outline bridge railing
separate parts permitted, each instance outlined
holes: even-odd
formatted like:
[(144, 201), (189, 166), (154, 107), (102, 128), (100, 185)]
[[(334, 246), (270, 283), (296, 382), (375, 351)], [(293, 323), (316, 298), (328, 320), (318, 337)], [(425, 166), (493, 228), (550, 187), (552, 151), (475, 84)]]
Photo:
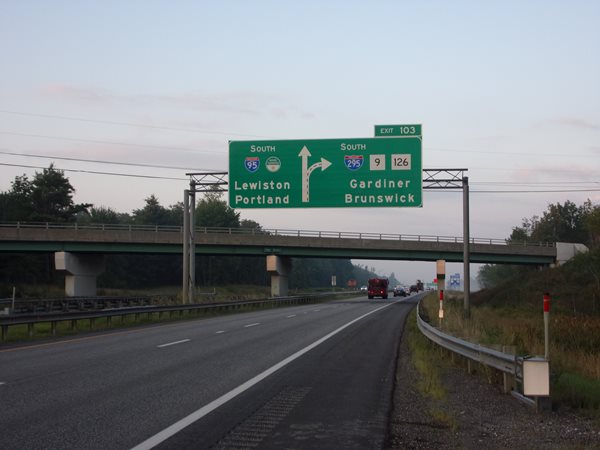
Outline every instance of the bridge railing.
[[(267, 235), (297, 237), (345, 239), (372, 240), (391, 240), (444, 243), (455, 243), (460, 244), (464, 242), (463, 237), (424, 235), (343, 231), (303, 230), (254, 228), (196, 227), (195, 232), (204, 234), (215, 233), (224, 234)], [(165, 232), (182, 233), (184, 228), (180, 226), (158, 225), (104, 224), (58, 223), (40, 222), (5, 222), (0, 224), (0, 228), (25, 229), (61, 229), (107, 231), (152, 232)], [(472, 244), (479, 244), (548, 247), (555, 247), (555, 243), (549, 242), (512, 241), (505, 239), (472, 237), (468, 240)]]

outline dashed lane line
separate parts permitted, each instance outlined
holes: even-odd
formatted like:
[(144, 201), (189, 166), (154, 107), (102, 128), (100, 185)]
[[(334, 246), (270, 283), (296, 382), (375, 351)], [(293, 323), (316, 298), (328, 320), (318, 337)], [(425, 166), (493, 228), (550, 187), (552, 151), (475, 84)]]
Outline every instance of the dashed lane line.
[(244, 328), (247, 328), (257, 326), (261, 324), (259, 323), (253, 323), (251, 324), (245, 325)]
[(176, 341), (159, 345), (156, 347), (160, 348), (163, 348), (179, 344), (188, 342), (192, 339), (184, 339), (182, 340)]
[(393, 305), (396, 302), (390, 302), (350, 321), (288, 357), (216, 399), (176, 422), (132, 448), (132, 450), (148, 450), (155, 447), (180, 431), (249, 389), (280, 369), (286, 366), (303, 355), (355, 323), (383, 309)]

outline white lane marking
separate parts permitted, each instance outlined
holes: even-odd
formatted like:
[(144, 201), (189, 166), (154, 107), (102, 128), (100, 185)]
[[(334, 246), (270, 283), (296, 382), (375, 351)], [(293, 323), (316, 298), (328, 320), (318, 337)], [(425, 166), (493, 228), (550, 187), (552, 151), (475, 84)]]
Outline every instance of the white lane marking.
[(0, 386), (5, 385), (6, 385), (6, 382), (0, 382)]
[(185, 340), (181, 340), (164, 344), (162, 344), (157, 346), (158, 348), (162, 348), (166, 347), (183, 343), (188, 342), (191, 340), (189, 339), (183, 339)]
[(226, 332), (224, 330), (220, 330), (215, 333), (216, 334), (221, 334)]
[(286, 318), (291, 318), (296, 317), (296, 314), (294, 314), (286, 316)]
[(319, 309), (315, 309), (312, 311), (317, 312), (322, 311)]
[(284, 367), (353, 324), (372, 314), (390, 306), (395, 302), (391, 302), (358, 317), (345, 324), (314, 342), (306, 347), (298, 351), (271, 367), (199, 409), (132, 448), (131, 450), (148, 450), (153, 448), (166, 440), (193, 423), (197, 421), (255, 385), (280, 369)]
[(245, 325), (244, 328), (254, 327), (255, 326), (260, 325), (260, 323), (253, 323), (251, 324)]

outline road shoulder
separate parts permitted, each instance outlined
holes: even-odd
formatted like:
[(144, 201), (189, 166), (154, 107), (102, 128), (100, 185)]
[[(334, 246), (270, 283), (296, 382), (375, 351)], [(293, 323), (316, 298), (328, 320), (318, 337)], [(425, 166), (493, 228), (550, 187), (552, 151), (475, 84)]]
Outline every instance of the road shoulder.
[(395, 381), (394, 402), (387, 443), (387, 449), (453, 449), (457, 448), (516, 449), (542, 448), (549, 449), (600, 449), (600, 426), (597, 422), (566, 409), (545, 413), (538, 413), (531, 407), (523, 404), (511, 396), (502, 393), (500, 386), (489, 384), (480, 376), (467, 374), (463, 369), (441, 360), (442, 380), (446, 393), (444, 398), (437, 400), (424, 396), (417, 387), (420, 376), (413, 363), (407, 337), (409, 326), (405, 328), (400, 347)]

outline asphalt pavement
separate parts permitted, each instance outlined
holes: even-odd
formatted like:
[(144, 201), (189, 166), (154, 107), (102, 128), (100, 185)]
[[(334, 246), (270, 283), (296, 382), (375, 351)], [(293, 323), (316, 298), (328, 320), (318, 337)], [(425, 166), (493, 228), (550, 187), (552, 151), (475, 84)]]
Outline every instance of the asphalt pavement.
[(15, 347), (0, 345), (0, 449), (42, 449), (223, 448), (379, 448), (384, 442), (391, 399), (397, 350), (405, 319), (413, 303), (410, 299), (368, 300), (364, 298), (284, 308), (84, 335), (78, 337)]

